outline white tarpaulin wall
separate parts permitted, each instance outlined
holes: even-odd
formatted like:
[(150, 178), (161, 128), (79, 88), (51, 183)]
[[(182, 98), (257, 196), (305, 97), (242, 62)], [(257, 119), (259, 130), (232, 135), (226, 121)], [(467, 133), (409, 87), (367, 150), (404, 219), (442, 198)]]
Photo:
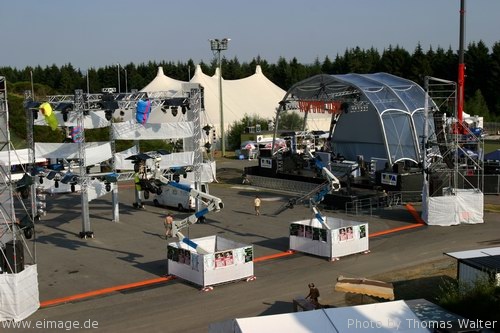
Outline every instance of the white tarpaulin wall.
[[(35, 153), (37, 157), (69, 159), (79, 159), (79, 143), (43, 143), (35, 142)], [(113, 157), (110, 142), (87, 142), (85, 145), (85, 157), (86, 166), (92, 165), (109, 160)]]
[(332, 259), (356, 253), (368, 251), (369, 247), (368, 232), (368, 223), (346, 220), (330, 217), (325, 217), (325, 223), (330, 229), (325, 228), (315, 217), (309, 220), (298, 221), (290, 223), (290, 249), (302, 252), (329, 258)]
[(168, 265), (168, 274), (174, 275), (203, 287), (214, 285), (226, 282), (235, 281), (250, 277), (254, 275), (253, 258), (253, 246), (239, 243), (216, 236), (210, 236), (191, 240), (210, 253), (206, 254), (199, 254), (192, 248), (183, 243), (169, 243), (167, 251)]
[(37, 265), (28, 265), (21, 272), (14, 274), (0, 274), (0, 321), (7, 321), (9, 320), (20, 321), (28, 317), (38, 309), (40, 304), (39, 299)]
[[(41, 156), (47, 158), (78, 159), (79, 155), (78, 143), (35, 143), (35, 152), (37, 156)], [(90, 166), (107, 161), (113, 158), (111, 146), (109, 142), (87, 142), (85, 145), (85, 157), (86, 166)], [(66, 193), (71, 192), (71, 184), (65, 184), (58, 181), (58, 188), (55, 187), (55, 180), (50, 180), (45, 178), (41, 184), (37, 181), (37, 185), (42, 187), (47, 191), (51, 193)], [(105, 184), (97, 180), (91, 180), (88, 184), (88, 201), (95, 199), (108, 193), (105, 189)], [(75, 191), (81, 191), (81, 186), (77, 183), (74, 187)], [(111, 190), (117, 185), (111, 183)]]
[(280, 332), (306, 333), (319, 332), (332, 332), (343, 333), (356, 332), (379, 333), (391, 333), (395, 332), (412, 333), (432, 332), (417, 316), (404, 301), (393, 301), (348, 307), (333, 308), (302, 312), (234, 319), (231, 324), (226, 322), (211, 324), (208, 329), (209, 333), (247, 333)]
[(149, 122), (143, 125), (138, 123), (134, 120), (112, 124), (116, 141), (117, 140), (154, 140), (179, 139), (192, 137), (194, 134), (194, 126), (192, 122), (161, 123), (155, 123)]
[[(161, 156), (160, 167), (163, 169), (167, 169), (171, 167), (192, 166), (194, 163), (194, 152), (185, 152), (173, 153)], [(137, 149), (138, 148), (134, 146), (129, 149), (116, 154), (115, 155), (115, 168), (118, 170), (134, 170), (134, 165), (131, 160), (125, 159), (138, 153)], [(207, 174), (206, 168), (210, 168), (210, 166), (205, 166), (204, 162), (202, 172)]]
[[(204, 183), (211, 183), (216, 181), (216, 161), (207, 161), (209, 162), (202, 163), (200, 168), (201, 172), (201, 182)], [(196, 183), (195, 182), (195, 176), (194, 172), (188, 172), (187, 175), (186, 181), (191, 183), (192, 184)]]
[(483, 210), (484, 204), (484, 200), (483, 193), (474, 189), (454, 189), (455, 194), (442, 196), (430, 197), (426, 196), (426, 190), (423, 191), (424, 197), (424, 201), (422, 215), (422, 219), (429, 225), (435, 225), (446, 226), (457, 225), (462, 223), (467, 224), (475, 224), (484, 222), (484, 214)]
[[(9, 166), (9, 151), (10, 153), (10, 165), (15, 166), (13, 165), (30, 164), (32, 161), (29, 160), (29, 149), (15, 149), (17, 150), (4, 151), (0, 151), (0, 165), (5, 166)], [(47, 162), (45, 158), (38, 157), (35, 161), (36, 163), (40, 163)]]
[(126, 150), (119, 152), (115, 154), (115, 166), (116, 170), (134, 170), (134, 165), (131, 160), (127, 160), (125, 159), (133, 155), (136, 155), (138, 152), (137, 146), (133, 146)]

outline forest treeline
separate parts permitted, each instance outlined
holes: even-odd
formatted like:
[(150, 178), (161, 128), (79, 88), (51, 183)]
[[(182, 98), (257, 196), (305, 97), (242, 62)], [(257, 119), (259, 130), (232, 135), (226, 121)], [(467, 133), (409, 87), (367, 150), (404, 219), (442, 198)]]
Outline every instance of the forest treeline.
[[(362, 73), (387, 72), (414, 81), (423, 86), (425, 76), (431, 76), (456, 82), (458, 69), (458, 53), (450, 48), (446, 50), (440, 47), (424, 51), (419, 43), (412, 53), (398, 46), (390, 46), (381, 52), (374, 48), (364, 49), (357, 47), (345, 50), (344, 54), (338, 54), (332, 59), (327, 56), (323, 60), (317, 59), (311, 64), (300, 64), (296, 58), (289, 60), (282, 57), (275, 63), (270, 63), (258, 56), (248, 63), (241, 63), (236, 57), (232, 59), (222, 58), (222, 70), (224, 78), (228, 80), (244, 78), (255, 73), (256, 66), (260, 65), (265, 76), (285, 91), (298, 81), (320, 73), (329, 74)], [(186, 62), (176, 62), (166, 61), (137, 64), (131, 63), (120, 66), (116, 64), (99, 68), (82, 69), (76, 68), (70, 63), (59, 67), (55, 65), (43, 67), (39, 66), (21, 69), (9, 67), (0, 67), (0, 75), (7, 77), (9, 92), (22, 95), (24, 91), (31, 89), (31, 77), (33, 80), (37, 96), (56, 94), (73, 94), (75, 89), (87, 90), (87, 74), (90, 93), (100, 92), (103, 87), (118, 87), (118, 74), (121, 82), (120, 90), (142, 89), (156, 76), (158, 66), (162, 66), (165, 75), (178, 80), (188, 81), (193, 74), (197, 64), (191, 59)], [(465, 52), (466, 73), (465, 86), (466, 112), (470, 114), (484, 116), (486, 121), (500, 121), (500, 42), (496, 42), (490, 50), (483, 41), (469, 43)], [(213, 76), (218, 62), (214, 59), (209, 63), (199, 63), (204, 73)]]

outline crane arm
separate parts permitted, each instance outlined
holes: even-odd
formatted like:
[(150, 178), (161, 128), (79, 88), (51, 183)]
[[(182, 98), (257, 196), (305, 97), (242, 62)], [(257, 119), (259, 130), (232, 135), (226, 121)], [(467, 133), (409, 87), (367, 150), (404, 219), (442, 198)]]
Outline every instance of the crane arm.
[(320, 185), (308, 193), (298, 198), (292, 198), (284, 205), (277, 210), (273, 215), (277, 215), (287, 209), (293, 208), (296, 204), (308, 199), (312, 207), (314, 207), (323, 200), (326, 195), (333, 192), (340, 190), (341, 186), (339, 179), (327, 168), (323, 164), (319, 157), (315, 157), (311, 152), (308, 152), (309, 156), (314, 162), (317, 169), (321, 171), (322, 175), (326, 178), (326, 182)]
[(174, 220), (172, 226), (172, 232), (180, 241), (193, 248), (200, 254), (207, 254), (209, 252), (198, 245), (198, 244), (182, 234), (181, 230), (194, 224), (211, 211), (217, 212), (221, 210), (224, 206), (221, 199), (212, 195), (203, 192), (185, 185), (174, 182), (169, 182), (169, 184), (181, 190), (189, 192), (192, 197), (196, 199), (200, 198), (202, 202), (207, 206), (182, 220)]

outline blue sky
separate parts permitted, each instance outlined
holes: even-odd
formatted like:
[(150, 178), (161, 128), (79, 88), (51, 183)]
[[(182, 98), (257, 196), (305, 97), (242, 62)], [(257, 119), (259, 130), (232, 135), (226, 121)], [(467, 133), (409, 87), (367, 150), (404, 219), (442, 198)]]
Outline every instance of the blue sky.
[[(322, 61), (327, 55), (333, 60), (337, 54), (343, 54), (346, 49), (358, 46), (366, 50), (373, 46), (381, 52), (390, 45), (398, 45), (412, 52), (419, 41), (425, 51), (431, 46), (458, 49), (460, 0), (250, 0), (201, 0), (179, 1), (153, 0), (3, 0), (0, 9), (0, 65), (13, 67), (62, 65), (69, 63), (83, 70), (92, 67), (163, 60), (185, 62), (189, 59), (208, 62), (213, 58), (208, 38), (231, 38), (228, 50), (222, 54), (227, 58), (237, 57), (240, 62), (248, 62), (258, 55), (274, 64), (281, 56), (289, 60), (295, 57), (302, 63), (312, 63), (317, 57)], [(489, 48), (500, 39), (500, 0), (466, 0), (466, 44), (483, 40)]]

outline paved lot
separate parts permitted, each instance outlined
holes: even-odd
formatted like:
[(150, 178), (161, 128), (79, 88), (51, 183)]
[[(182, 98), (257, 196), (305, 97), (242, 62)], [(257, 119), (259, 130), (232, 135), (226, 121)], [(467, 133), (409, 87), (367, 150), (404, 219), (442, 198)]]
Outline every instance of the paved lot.
[[(255, 263), (256, 281), (234, 283), (217, 286), (212, 292), (201, 292), (198, 287), (178, 279), (148, 287), (113, 293), (109, 295), (41, 309), (26, 320), (33, 322), (46, 320), (79, 321), (91, 320), (98, 323), (98, 332), (136, 332), (143, 329), (153, 332), (206, 332), (209, 323), (233, 318), (291, 312), (293, 297), (307, 293), (307, 284), (312, 281), (320, 288), (323, 303), (342, 305), (346, 295), (332, 291), (337, 276), (367, 277), (445, 257), (443, 252), (500, 245), (500, 221), (494, 213), (485, 213), (485, 223), (480, 225), (464, 225), (452, 227), (423, 227), (369, 240), (371, 254), (347, 256), (336, 262), (329, 262), (323, 258), (302, 254), (295, 254), (279, 259)], [(79, 194), (70, 194), (51, 198), (48, 204), (48, 213), (38, 226), (36, 252), (39, 275), (40, 300), (44, 301), (104, 288), (156, 278), (166, 273), (166, 242), (164, 238), (163, 217), (168, 209), (147, 205), (145, 210), (137, 210), (132, 207), (134, 196), (132, 184), (122, 184), (120, 188), (120, 222), (112, 222), (111, 196), (106, 196), (90, 203), (90, 216), (95, 238), (84, 240), (77, 237), (81, 230), (80, 199)], [(210, 189), (213, 194), (224, 200), (225, 208), (220, 212), (207, 215), (207, 223), (192, 225), (187, 233), (192, 238), (216, 234), (246, 244), (253, 244), (256, 258), (288, 250), (288, 226), (291, 221), (309, 218), (312, 214), (308, 208), (300, 206), (276, 216), (271, 215), (288, 198), (288, 194), (236, 184), (213, 184)], [(412, 216), (403, 208), (388, 209), (376, 216), (346, 217), (369, 222), (370, 233), (415, 222)], [(220, 176), (229, 174), (233, 168), (256, 163), (252, 161), (223, 161), (218, 164)], [(253, 215), (253, 198), (257, 192), (263, 200), (262, 216)], [(500, 203), (500, 198), (484, 197), (488, 203)], [(337, 212), (324, 211), (328, 216), (345, 217)], [(175, 212), (176, 219), (187, 215)]]

